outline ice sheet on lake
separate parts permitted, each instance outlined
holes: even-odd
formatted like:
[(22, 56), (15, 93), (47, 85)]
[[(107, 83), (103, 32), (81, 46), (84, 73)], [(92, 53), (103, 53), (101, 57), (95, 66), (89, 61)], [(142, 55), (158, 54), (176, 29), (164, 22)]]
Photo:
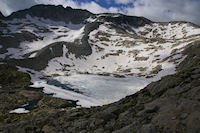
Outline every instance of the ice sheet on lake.
[(53, 85), (48, 85), (46, 81), (35, 81), (33, 87), (44, 87), (44, 92), (47, 93), (51, 93), (55, 94), (52, 96), (56, 97), (73, 100), (78, 100), (78, 104), (84, 107), (99, 106), (115, 102), (127, 96), (135, 93), (146, 86), (149, 82), (146, 80), (133, 77), (121, 78), (116, 78), (108, 76), (88, 75), (80, 75), (76, 74), (78, 75), (66, 76), (61, 76), (53, 78), (63, 84), (69, 85), (74, 89), (78, 89), (78, 90), (83, 93), (78, 93), (70, 90), (62, 89), (61, 87), (57, 87)]

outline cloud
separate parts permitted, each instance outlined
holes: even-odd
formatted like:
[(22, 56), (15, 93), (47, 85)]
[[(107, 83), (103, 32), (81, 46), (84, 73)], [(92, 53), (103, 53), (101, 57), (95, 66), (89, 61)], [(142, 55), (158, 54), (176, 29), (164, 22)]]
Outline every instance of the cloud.
[(87, 3), (81, 3), (80, 6), (81, 9), (86, 9), (93, 13), (104, 13), (109, 11), (107, 9), (102, 7), (95, 2), (89, 2)]
[(133, 2), (133, 0), (115, 0), (115, 3), (118, 4), (128, 4)]
[(32, 0), (34, 1), (38, 4), (44, 4), (59, 5), (63, 5), (63, 7), (65, 7), (69, 6), (73, 8), (80, 8), (78, 2), (73, 0)]
[(90, 12), (98, 14), (99, 13), (115, 13), (122, 12), (117, 8), (115, 7), (105, 8), (101, 6), (95, 2), (89, 2), (87, 3), (81, 3), (79, 7), (79, 8), (89, 10)]
[(134, 6), (135, 7), (130, 7), (124, 8), (124, 12), (125, 12), (129, 15), (143, 16), (155, 21), (189, 21), (198, 24), (200, 24), (200, 7), (199, 9), (200, 1), (198, 0), (137, 0), (133, 2)]
[(0, 10), (3, 14), (7, 16), (8, 15), (15, 11), (23, 9), (28, 8), (38, 3), (34, 2), (36, 1), (30, 0), (0, 0)]
[[(115, 7), (105, 8), (101, 6), (95, 2), (94, 1), (88, 2), (80, 2), (72, 0), (16, 0), (4, 0), (0, 1), (0, 11), (6, 16), (10, 15), (12, 12), (23, 9), (28, 8), (34, 5), (38, 4), (42, 4), (59, 5), (63, 5), (63, 7), (65, 7), (69, 6), (76, 9), (80, 8), (81, 9), (86, 9), (91, 12), (94, 13), (106, 13), (106, 12), (110, 13), (114, 13), (121, 12)], [(22, 3), (24, 4), (21, 4)]]

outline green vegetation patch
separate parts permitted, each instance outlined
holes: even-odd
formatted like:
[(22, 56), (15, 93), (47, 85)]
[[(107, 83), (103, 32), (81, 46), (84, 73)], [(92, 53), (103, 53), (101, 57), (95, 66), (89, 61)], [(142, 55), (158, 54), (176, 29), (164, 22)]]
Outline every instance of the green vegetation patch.
[(14, 66), (6, 64), (0, 64), (0, 84), (3, 86), (18, 87), (23, 87), (27, 86), (31, 84), (30, 80), (31, 80), (30, 76), (26, 73), (18, 71), (18, 69)]

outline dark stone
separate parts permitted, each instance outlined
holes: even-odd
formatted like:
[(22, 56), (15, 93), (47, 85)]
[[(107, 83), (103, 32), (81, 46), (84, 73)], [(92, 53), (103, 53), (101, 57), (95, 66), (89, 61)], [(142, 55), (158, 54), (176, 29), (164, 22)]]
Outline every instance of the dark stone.
[(50, 19), (56, 21), (63, 21), (67, 23), (71, 22), (75, 24), (79, 24), (84, 22), (85, 19), (91, 17), (89, 16), (93, 15), (93, 14), (86, 10), (77, 9), (73, 9), (70, 7), (68, 7), (64, 8), (63, 6), (59, 5), (60, 6), (48, 5), (38, 5), (34, 6), (29, 9), (27, 9), (12, 13), (11, 15), (6, 18), (6, 19), (11, 20), (9, 19), (20, 18), (25, 18), (27, 14), (33, 17), (37, 17), (46, 19)]
[(0, 11), (0, 19), (3, 19), (4, 17), (4, 16)]
[(150, 124), (146, 124), (148, 125), (143, 125), (140, 132), (143, 133), (156, 133), (156, 129), (155, 126), (154, 126)]

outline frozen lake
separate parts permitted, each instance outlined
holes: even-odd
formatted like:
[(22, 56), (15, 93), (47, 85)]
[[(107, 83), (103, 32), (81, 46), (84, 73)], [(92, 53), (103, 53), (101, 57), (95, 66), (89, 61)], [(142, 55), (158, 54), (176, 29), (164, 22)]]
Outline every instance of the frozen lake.
[(34, 81), (34, 83), (33, 87), (44, 87), (44, 92), (50, 94), (54, 93), (53, 94), (54, 98), (55, 97), (72, 100), (78, 100), (78, 105), (84, 107), (99, 106), (115, 102), (127, 96), (135, 93), (146, 86), (149, 82), (147, 80), (134, 77), (121, 78), (117, 78), (109, 76), (89, 75), (85, 75), (75, 74), (77, 75), (67, 76), (59, 76), (54, 78), (47, 81)]

